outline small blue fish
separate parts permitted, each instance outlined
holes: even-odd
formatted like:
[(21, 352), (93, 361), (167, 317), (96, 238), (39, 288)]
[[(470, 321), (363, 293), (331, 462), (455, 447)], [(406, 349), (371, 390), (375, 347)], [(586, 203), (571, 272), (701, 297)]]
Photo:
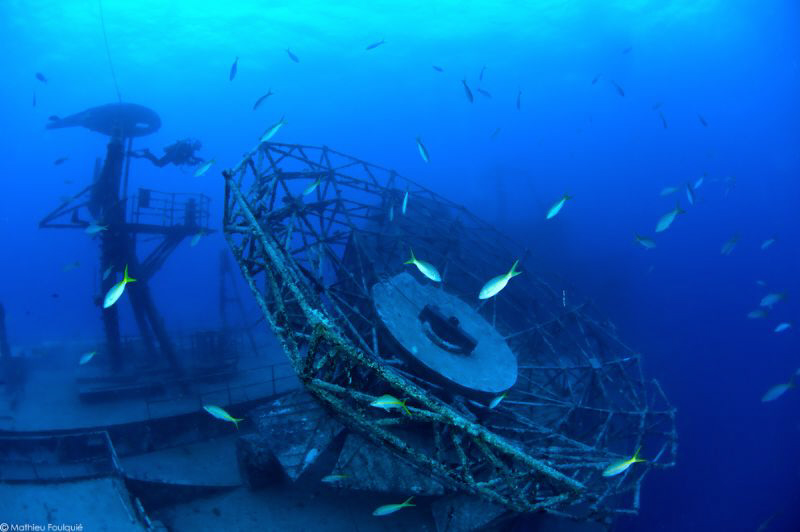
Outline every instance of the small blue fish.
[(463, 79), (462, 82), (465, 92), (467, 98), (470, 103), (473, 103), (474, 99), (473, 95), (467, 83), (466, 79)]
[(432, 65), (432, 67), (435, 71), (439, 72), (443, 72), (443, 68), (435, 65)]
[(547, 213), (546, 219), (550, 219), (557, 215), (563, 207), (566, 201), (567, 201), (573, 198), (567, 194), (564, 194), (556, 203), (551, 206)]
[(47, 78), (40, 72), (36, 72), (35, 75), (36, 79), (45, 84), (48, 82)]
[(271, 88), (270, 88), (267, 93), (262, 96), (257, 100), (253, 106), (253, 110), (255, 111), (260, 105), (260, 104), (270, 96), (274, 94), (271, 90)]
[(238, 65), (238, 56), (237, 56), (230, 69), (229, 78), (231, 82), (235, 77), (237, 73)]
[(429, 154), (426, 148), (423, 144), (419, 136), (416, 138), (416, 142), (418, 149), (418, 150), (424, 162), (428, 163), (430, 159)]
[(289, 57), (293, 62), (298, 63), (299, 63), (299, 59), (296, 55), (291, 52), (289, 48), (287, 48), (286, 51)]
[(380, 41), (372, 43), (366, 47), (366, 50), (372, 50), (383, 44), (384, 44), (385, 41), (384, 40), (380, 40)]

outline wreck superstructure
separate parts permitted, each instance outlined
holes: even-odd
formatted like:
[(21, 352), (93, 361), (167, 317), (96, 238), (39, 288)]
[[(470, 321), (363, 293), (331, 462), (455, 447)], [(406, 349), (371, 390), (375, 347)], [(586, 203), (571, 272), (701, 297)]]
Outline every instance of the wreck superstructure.
[[(324, 147), (262, 143), (233, 168), (225, 172), (224, 232), (233, 254), (266, 319), (282, 345), (303, 385), (344, 426), (397, 456), (453, 491), (471, 493), (513, 512), (546, 512), (582, 520), (638, 512), (641, 482), (649, 470), (674, 465), (677, 443), (675, 412), (657, 382), (643, 377), (639, 354), (626, 346), (590, 303), (567, 304), (557, 282), (536, 271), (534, 257), (466, 209), (391, 171)], [(522, 273), (494, 298), (479, 301), (478, 294), (485, 281), (507, 270), (517, 258)], [(647, 461), (614, 478), (601, 476), (608, 463), (629, 456), (640, 446)], [(441, 283), (434, 283), (405, 264), (411, 251), (441, 272)], [(403, 401), (406, 408), (379, 409), (370, 404), (387, 393)]]

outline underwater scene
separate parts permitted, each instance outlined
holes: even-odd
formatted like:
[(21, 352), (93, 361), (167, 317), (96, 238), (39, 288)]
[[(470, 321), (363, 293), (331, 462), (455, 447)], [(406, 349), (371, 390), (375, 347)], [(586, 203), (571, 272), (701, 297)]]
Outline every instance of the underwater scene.
[(800, 516), (800, 5), (795, 1), (393, 1), (7, 0), (0, 2), (0, 39), (3, 43), (0, 113), (0, 531), (375, 531), (486, 532), (799, 531)]

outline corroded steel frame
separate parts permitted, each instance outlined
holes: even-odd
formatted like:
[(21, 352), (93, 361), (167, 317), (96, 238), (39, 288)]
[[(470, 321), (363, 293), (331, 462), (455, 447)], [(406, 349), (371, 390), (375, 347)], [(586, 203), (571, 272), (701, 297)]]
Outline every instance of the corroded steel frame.
[[(644, 380), (638, 355), (619, 340), (611, 323), (598, 317), (591, 304), (567, 305), (558, 282), (533, 273), (527, 252), (520, 263), (522, 271), (499, 296), (482, 303), (476, 296), (484, 281), (510, 268), (517, 245), (462, 207), (391, 171), (326, 148), (262, 142), (235, 167), (225, 172), (224, 234), (246, 280), (305, 388), (347, 426), (392, 451), (451, 488), (472, 493), (517, 512), (545, 511), (577, 519), (602, 519), (612, 514), (637, 513), (642, 479), (650, 469), (673, 466), (677, 449), (675, 412), (657, 382)], [(520, 377), (497, 408), (487, 408), (490, 399), (461, 394), (413, 371), (397, 347), (387, 343), (371, 301), (370, 286), (403, 270), (409, 247), (442, 272), (442, 288), (470, 303), (502, 333), (518, 357)], [(639, 445), (648, 461), (612, 478), (601, 476), (608, 462), (629, 457)], [(369, 404), (384, 393), (406, 400), (408, 409), (385, 411)]]

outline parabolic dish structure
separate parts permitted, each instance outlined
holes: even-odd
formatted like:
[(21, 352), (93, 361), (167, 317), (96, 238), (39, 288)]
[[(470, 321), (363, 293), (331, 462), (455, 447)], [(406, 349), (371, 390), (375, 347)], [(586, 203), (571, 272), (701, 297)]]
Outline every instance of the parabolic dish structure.
[[(677, 444), (674, 410), (656, 381), (644, 379), (639, 356), (617, 337), (614, 327), (587, 302), (565, 305), (560, 280), (545, 278), (528, 252), (464, 208), (393, 172), (324, 147), (262, 143), (225, 173), (224, 235), (265, 317), (281, 343), (306, 390), (347, 427), (388, 450), (453, 491), (469, 492), (517, 513), (544, 511), (576, 519), (601, 519), (638, 512), (641, 481), (650, 470), (674, 466)], [(496, 297), (481, 301), (477, 296), (486, 280), (508, 271), (517, 258), (521, 272)], [(639, 446), (646, 461), (613, 478), (601, 475), (610, 462), (629, 458)], [(412, 248), (416, 257), (435, 266), (443, 281), (434, 283), (406, 261)], [(377, 409), (369, 403), (386, 394), (404, 401), (408, 408)]]

